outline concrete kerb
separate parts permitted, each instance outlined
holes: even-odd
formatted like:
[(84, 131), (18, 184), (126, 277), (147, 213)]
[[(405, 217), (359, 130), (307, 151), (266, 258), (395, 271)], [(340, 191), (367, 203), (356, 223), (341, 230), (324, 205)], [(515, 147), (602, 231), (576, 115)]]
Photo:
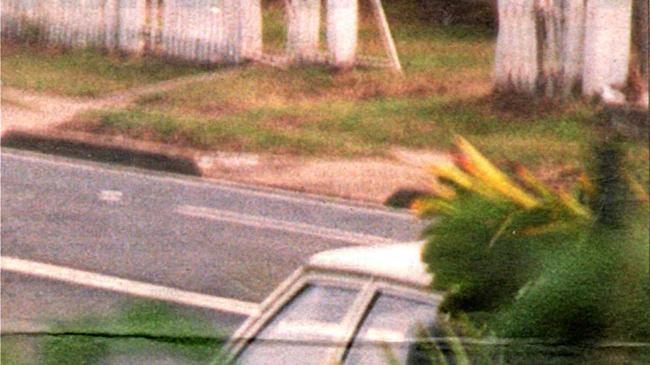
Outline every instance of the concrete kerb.
[(205, 151), (128, 138), (123, 136), (104, 135), (84, 132), (60, 130), (55, 128), (39, 129), (14, 129), (3, 131), (0, 146), (64, 156), (195, 176), (220, 181), (229, 181), (239, 184), (292, 191), (374, 205), (386, 205), (396, 208), (407, 208), (412, 201), (429, 190), (431, 182), (423, 168), (427, 164), (446, 160), (445, 156), (431, 153), (428, 159), (425, 151), (411, 151), (410, 155), (403, 151), (393, 151), (394, 160), (383, 158), (370, 158), (348, 161), (308, 159), (297, 156), (283, 156)]
[(68, 100), (61, 98), (52, 101), (50, 96), (2, 86), (2, 92), (12, 92), (17, 99), (29, 99), (29, 104), (35, 106), (33, 113), (11, 118), (3, 113), (1, 146), (138, 167), (155, 170), (172, 172), (255, 186), (292, 191), (362, 203), (389, 205), (396, 207), (407, 207), (409, 201), (429, 189), (430, 177), (423, 171), (424, 163), (445, 161), (444, 156), (426, 151), (406, 151), (391, 150), (392, 158), (363, 158), (356, 160), (316, 159), (282, 155), (234, 153), (219, 151), (206, 151), (146, 141), (120, 136), (107, 135), (60, 129), (62, 125), (74, 115), (85, 111), (128, 106), (140, 97), (158, 92), (162, 92), (195, 82), (223, 78), (223, 73), (211, 72), (206, 74), (191, 75), (114, 93), (97, 100)]
[(0, 144), (5, 147), (35, 151), (45, 153), (134, 166), (155, 170), (168, 171), (197, 176), (201, 176), (202, 172), (197, 163), (193, 152), (167, 145), (141, 141), (120, 137), (99, 135), (81, 132), (63, 131), (47, 129), (43, 130), (10, 129), (3, 132)]

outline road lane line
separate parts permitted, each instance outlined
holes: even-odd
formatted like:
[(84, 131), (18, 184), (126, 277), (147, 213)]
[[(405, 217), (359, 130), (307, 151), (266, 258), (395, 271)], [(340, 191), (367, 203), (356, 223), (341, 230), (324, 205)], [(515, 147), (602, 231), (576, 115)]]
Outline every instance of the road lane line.
[(383, 237), (371, 235), (312, 225), (304, 223), (284, 221), (263, 217), (210, 208), (187, 205), (180, 205), (175, 210), (176, 213), (187, 216), (221, 221), (254, 227), (268, 229), (304, 234), (328, 239), (332, 239), (362, 245), (395, 243), (395, 240)]
[(126, 279), (60, 266), (12, 257), (2, 256), (0, 260), (0, 270), (71, 283), (94, 288), (123, 293), (136, 296), (188, 305), (247, 316), (256, 315), (259, 311), (259, 305), (255, 303), (197, 293), (143, 282)]
[(112, 202), (118, 202), (122, 199), (123, 195), (123, 193), (119, 191), (111, 190), (101, 190), (99, 194), (99, 199), (103, 201)]
[[(378, 206), (378, 208), (349, 205), (350, 203), (341, 198), (319, 196), (315, 194), (305, 193), (298, 193), (267, 187), (262, 188), (220, 179), (212, 179), (208, 182), (191, 181), (175, 177), (154, 175), (126, 170), (114, 170), (102, 166), (85, 164), (78, 164), (65, 161), (52, 160), (3, 152), (1, 156), (30, 162), (60, 166), (88, 171), (101, 172), (113, 174), (174, 183), (181, 185), (214, 189), (251, 196), (297, 203), (308, 205), (325, 207), (367, 214), (378, 215), (409, 221), (417, 221), (416, 217), (410, 213), (389, 210)], [(293, 196), (288, 194), (300, 194), (306, 197)], [(332, 201), (323, 201), (324, 198)]]

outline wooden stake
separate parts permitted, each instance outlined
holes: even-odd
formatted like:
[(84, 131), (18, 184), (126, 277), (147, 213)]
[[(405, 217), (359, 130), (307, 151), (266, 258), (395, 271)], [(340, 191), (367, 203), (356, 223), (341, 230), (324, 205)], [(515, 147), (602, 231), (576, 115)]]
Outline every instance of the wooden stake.
[(382, 40), (388, 56), (390, 60), (391, 65), (394, 70), (400, 73), (402, 72), (402, 68), (399, 60), (398, 55), (396, 48), (383, 7), (380, 0), (372, 0), (375, 16), (380, 25)]

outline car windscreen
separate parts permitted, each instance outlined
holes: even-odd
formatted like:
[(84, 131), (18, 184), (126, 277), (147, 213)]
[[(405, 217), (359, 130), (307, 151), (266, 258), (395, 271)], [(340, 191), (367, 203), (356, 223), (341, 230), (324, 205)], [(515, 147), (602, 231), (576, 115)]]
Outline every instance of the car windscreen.
[(425, 326), (435, 318), (437, 308), (432, 303), (405, 298), (387, 294), (377, 294), (374, 299), (344, 359), (344, 364), (371, 365), (398, 363), (402, 364), (406, 363), (409, 347), (417, 338), (416, 328), (420, 325)]
[(343, 322), (360, 290), (323, 285), (308, 284), (290, 301), (282, 309), (248, 344), (236, 361), (237, 364), (266, 364), (270, 365), (275, 364), (282, 365), (299, 363), (304, 365), (315, 364), (322, 364), (329, 351), (339, 345), (345, 330)]

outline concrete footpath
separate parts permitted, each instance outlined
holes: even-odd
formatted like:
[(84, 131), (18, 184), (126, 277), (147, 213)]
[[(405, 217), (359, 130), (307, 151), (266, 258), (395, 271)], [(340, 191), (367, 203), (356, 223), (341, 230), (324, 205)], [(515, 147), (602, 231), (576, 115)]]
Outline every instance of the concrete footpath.
[(169, 81), (112, 95), (99, 99), (61, 97), (2, 87), (2, 146), (135, 166), (257, 185), (279, 188), (381, 204), (392, 201), (412, 198), (413, 192), (428, 191), (431, 181), (425, 170), (428, 165), (449, 162), (446, 155), (423, 151), (396, 149), (392, 150), (389, 158), (330, 159), (324, 158), (308, 158), (290, 155), (252, 154), (199, 150), (137, 140), (128, 138), (64, 130), (58, 127), (68, 121), (78, 113), (110, 107), (125, 107), (142, 95), (172, 88), (184, 83), (192, 82), (197, 78), (213, 77), (204, 75)]

